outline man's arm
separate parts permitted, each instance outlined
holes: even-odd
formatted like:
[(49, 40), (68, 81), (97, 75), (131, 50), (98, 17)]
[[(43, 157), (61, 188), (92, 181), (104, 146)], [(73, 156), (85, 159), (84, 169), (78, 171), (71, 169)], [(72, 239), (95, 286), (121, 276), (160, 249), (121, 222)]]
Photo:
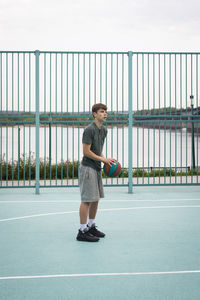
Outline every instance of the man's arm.
[(92, 145), (86, 144), (83, 143), (83, 155), (90, 158), (94, 160), (100, 161), (104, 163), (108, 163), (110, 165), (115, 163), (116, 161), (116, 159), (112, 158), (105, 158), (102, 152), (101, 155), (101, 156), (96, 155), (95, 153), (90, 150), (91, 146)]
[(86, 144), (83, 143), (83, 155), (92, 159), (95, 160), (99, 161), (104, 162), (105, 158), (106, 157), (102, 156), (102, 153), (101, 156), (96, 155), (95, 153), (90, 150), (91, 146), (92, 145)]

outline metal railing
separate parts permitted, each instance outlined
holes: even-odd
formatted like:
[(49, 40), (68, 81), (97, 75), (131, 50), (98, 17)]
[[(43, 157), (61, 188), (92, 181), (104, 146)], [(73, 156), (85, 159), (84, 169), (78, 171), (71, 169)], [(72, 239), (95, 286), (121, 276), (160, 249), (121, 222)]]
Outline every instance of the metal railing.
[(35, 187), (37, 195), (40, 187), (48, 187), (52, 186), (67, 187), (78, 186), (78, 169), (82, 156), (81, 139), (84, 127), (92, 122), (91, 107), (94, 103), (102, 102), (108, 105), (108, 119), (106, 123), (108, 135), (104, 148), (105, 156), (115, 157), (122, 164), (122, 173), (118, 179), (103, 178), (104, 184), (108, 186), (127, 186), (130, 194), (134, 185), (158, 185), (199, 184), (200, 167), (199, 160), (199, 138), (200, 120), (199, 111), (200, 107), (199, 98), (199, 53), (149, 53), (121, 52), (46, 52), (37, 50), (33, 52), (22, 52), (0, 51), (0, 187)]

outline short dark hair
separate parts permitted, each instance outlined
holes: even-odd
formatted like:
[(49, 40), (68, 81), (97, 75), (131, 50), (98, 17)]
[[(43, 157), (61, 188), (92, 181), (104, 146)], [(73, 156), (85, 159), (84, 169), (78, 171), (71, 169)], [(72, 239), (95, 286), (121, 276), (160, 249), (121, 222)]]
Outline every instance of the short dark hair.
[(94, 104), (92, 107), (92, 113), (95, 113), (93, 112), (98, 113), (96, 112), (100, 109), (102, 109), (107, 111), (107, 106), (106, 105), (101, 103), (96, 103), (98, 104)]

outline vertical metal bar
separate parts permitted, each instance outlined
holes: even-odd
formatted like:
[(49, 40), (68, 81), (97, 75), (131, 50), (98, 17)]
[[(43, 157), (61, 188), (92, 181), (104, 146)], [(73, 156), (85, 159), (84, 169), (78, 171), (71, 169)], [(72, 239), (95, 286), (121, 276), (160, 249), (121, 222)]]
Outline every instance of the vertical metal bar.
[(6, 110), (8, 113), (8, 53), (6, 53)]
[(68, 124), (67, 127), (67, 185), (68, 185), (69, 171), (69, 162), (68, 155), (69, 151), (68, 146), (69, 145), (68, 142), (69, 133), (68, 128)]
[[(19, 179), (20, 169), (19, 171), (20, 165), (20, 128), (18, 124), (18, 187), (19, 185)], [(18, 54), (18, 75), (17, 73), (18, 77), (18, 113), (19, 111), (19, 106), (20, 108), (19, 101), (19, 80), (20, 82), (19, 77), (19, 68), (20, 70), (19, 66), (20, 68), (19, 61), (19, 52)]]
[[(160, 138), (160, 121), (159, 124), (159, 185), (160, 183), (160, 151), (161, 153), (160, 148), (161, 143)], [(165, 145), (164, 146), (165, 148)]]
[(29, 128), (29, 185), (31, 185), (31, 134), (30, 125)]
[[(2, 112), (2, 53), (0, 53), (0, 67), (1, 65), (0, 70), (0, 109)], [(1, 129), (0, 144), (0, 173), (1, 187), (2, 185), (2, 126), (0, 127)]]
[[(175, 119), (174, 123), (175, 121), (175, 185), (177, 182), (177, 122)], [(176, 65), (177, 67), (176, 53), (175, 56), (175, 111), (177, 115), (177, 92), (176, 89), (177, 91), (176, 87), (177, 77), (176, 73), (177, 75), (176, 68), (177, 70)]]
[(105, 73), (106, 73), (105, 76), (106, 74), (105, 79), (105, 92), (106, 94), (105, 93), (106, 104), (107, 106), (107, 76), (108, 78), (107, 73), (108, 73), (107, 64), (107, 53), (106, 55), (106, 60)]
[(129, 51), (128, 54), (128, 86), (129, 108), (129, 125), (128, 142), (128, 146), (129, 152), (128, 150), (129, 172), (128, 189), (128, 193), (132, 193), (133, 192), (132, 175), (132, 128), (133, 122), (132, 109), (132, 60), (133, 52)]
[[(172, 83), (171, 74), (171, 53), (169, 56), (169, 87), (170, 103), (170, 116), (171, 114), (171, 100), (172, 96), (171, 81)], [(170, 185), (171, 183), (171, 123), (172, 123), (170, 120)]]
[(78, 54), (78, 113), (79, 113), (80, 99), (80, 54)]
[(0, 64), (1, 68), (0, 69), (0, 109), (2, 112), (2, 53), (0, 53)]
[(160, 53), (159, 56), (159, 115), (160, 113), (160, 101), (161, 97), (160, 84)]
[[(108, 77), (107, 75), (108, 71), (107, 60), (107, 53), (106, 55), (106, 59), (105, 74), (106, 72), (105, 76), (106, 74), (105, 79), (105, 94), (106, 92), (105, 96), (106, 100), (106, 106), (107, 104), (107, 81)], [(108, 154), (108, 139), (106, 139), (106, 158)], [(108, 180), (106, 175), (106, 186), (107, 184), (107, 180)], [(106, 129), (108, 130), (107, 126), (107, 122), (106, 125)]]
[[(23, 53), (23, 112), (25, 113), (26, 108), (25, 107), (25, 53)], [(24, 148), (23, 155), (24, 160), (23, 167), (23, 171), (24, 187), (25, 185), (25, 124), (23, 127), (23, 147), (24, 145), (23, 150)]]
[(2, 187), (2, 125), (0, 128), (1, 129), (0, 140), (0, 184)]
[(83, 110), (85, 113), (85, 53), (83, 56)]
[(74, 113), (74, 54), (72, 54), (72, 113)]
[[(44, 126), (44, 185), (46, 185), (46, 123)], [(44, 55), (44, 111), (46, 114), (46, 52)]]
[(44, 185), (46, 185), (46, 125), (45, 123), (44, 130)]
[(56, 177), (56, 187), (57, 185), (57, 151), (58, 153), (57, 148), (58, 150), (57, 142), (58, 144), (57, 137), (58, 133), (57, 132), (57, 122), (56, 125), (56, 138), (55, 136), (56, 142), (56, 175), (55, 173)]
[(19, 186), (20, 172), (20, 128), (18, 125), (18, 186)]
[(113, 113), (113, 54), (111, 54), (111, 110)]
[[(117, 103), (116, 102), (117, 112), (117, 116), (118, 114), (118, 53), (117, 55), (117, 64), (116, 79), (116, 101)], [(118, 126), (118, 122), (117, 125), (117, 162), (118, 160), (118, 146), (119, 138), (118, 140), (119, 135)], [(118, 183), (118, 176), (117, 178), (117, 185)]]
[(73, 123), (73, 127), (72, 130), (73, 128), (72, 133), (72, 147), (73, 145), (72, 152), (73, 161), (72, 168), (72, 185), (74, 185), (74, 121)]
[(63, 53), (61, 53), (61, 113), (63, 113)]
[(23, 155), (24, 159), (23, 166), (23, 173), (24, 187), (25, 185), (25, 125), (23, 125)]
[[(180, 55), (180, 97), (181, 115), (182, 113), (182, 55)], [(181, 184), (182, 182), (182, 147), (183, 149), (182, 144), (182, 117), (181, 119), (181, 139), (180, 143), (181, 141), (180, 147), (181, 151), (180, 160), (181, 174), (180, 178), (181, 180)]]
[[(31, 185), (31, 127), (29, 124), (29, 185)], [(31, 53), (29, 53), (29, 113), (31, 110)]]
[[(113, 115), (113, 54), (111, 54), (111, 109)], [(113, 124), (112, 122), (111, 131), (111, 157), (113, 157)], [(113, 178), (111, 178), (111, 184), (113, 184)]]
[[(14, 126), (12, 126), (12, 187), (14, 184)], [(12, 52), (12, 111), (14, 111), (14, 55)]]
[[(143, 104), (142, 103), (143, 114), (144, 116), (144, 54), (142, 54), (142, 102)], [(143, 167), (142, 174), (142, 182), (144, 185), (144, 121), (143, 123), (143, 140), (142, 153), (143, 151), (142, 160)]]
[[(55, 111), (57, 115), (57, 54), (56, 52), (55, 59)], [(57, 122), (56, 125), (56, 146), (55, 144), (56, 148), (56, 187), (57, 185)]]
[(191, 53), (191, 94), (190, 92), (191, 98), (191, 116), (192, 114), (191, 121), (191, 127), (192, 131), (191, 138), (191, 183), (193, 183), (193, 170), (195, 165), (194, 158), (194, 143), (192, 142), (194, 142), (193, 138), (194, 136), (193, 123), (194, 125), (193, 120), (193, 102), (194, 104), (193, 99), (193, 57)]
[(96, 105), (96, 53), (94, 57), (95, 59), (95, 64), (94, 77), (94, 102)]
[(8, 124), (6, 124), (6, 186), (8, 186)]
[[(150, 165), (150, 146), (149, 133), (150, 131), (149, 130), (150, 124), (148, 124), (148, 185), (149, 183), (150, 174), (149, 170), (151, 169), (149, 169)], [(149, 66), (149, 53), (148, 56), (148, 112), (150, 109), (150, 105), (149, 107), (150, 103), (150, 91), (149, 87), (150, 89), (149, 82), (150, 76), (149, 71), (150, 73)]]
[(91, 107), (91, 54), (89, 54), (89, 107), (88, 111), (90, 111)]
[[(187, 54), (186, 54), (185, 58), (185, 62), (186, 68), (185, 66), (186, 70), (186, 92), (185, 96), (186, 100), (186, 114), (187, 112), (187, 97), (188, 99), (187, 90)], [(187, 121), (186, 124), (186, 184), (187, 182), (187, 170), (188, 172), (187, 159), (188, 154), (187, 149), (187, 129), (188, 123)], [(188, 119), (186, 120), (188, 121)]]
[(170, 185), (171, 183), (171, 178), (172, 180), (171, 176), (172, 178), (171, 167), (171, 146), (172, 148), (171, 143), (172, 145), (171, 140), (171, 127), (172, 123), (170, 121)]
[[(158, 56), (158, 66), (159, 80), (159, 115), (160, 113), (160, 102), (161, 96), (160, 81), (160, 76), (161, 78), (160, 73), (160, 53)], [(159, 122), (159, 185), (160, 183), (160, 120)]]
[(102, 104), (102, 54), (100, 54), (100, 101)]
[[(74, 114), (74, 53), (72, 56), (72, 111)], [(74, 123), (73, 121), (72, 140), (72, 148), (73, 146), (72, 153), (73, 158), (72, 169), (72, 185), (74, 185)]]
[[(155, 54), (153, 54), (153, 112), (155, 115)], [(155, 184), (155, 121), (154, 123), (154, 129), (153, 134), (154, 132), (153, 139), (153, 184)]]
[(68, 99), (69, 101), (68, 96), (68, 55), (67, 53), (66, 62), (66, 98), (67, 104), (66, 102), (67, 106), (67, 113), (68, 111)]
[(35, 53), (35, 93), (35, 99), (36, 111), (35, 115), (36, 131), (36, 177), (35, 186), (36, 188), (35, 193), (38, 194), (40, 193), (39, 189), (40, 181), (39, 183), (40, 175), (40, 170), (39, 151), (39, 128), (40, 124), (39, 107), (39, 57), (40, 53), (39, 50), (36, 50)]
[[(122, 54), (122, 112), (124, 112), (124, 54)], [(122, 131), (122, 164), (123, 168), (122, 177), (122, 184), (124, 184), (124, 124), (123, 122)]]
[(20, 71), (19, 58), (19, 52), (18, 54), (18, 113), (19, 111), (19, 106), (20, 108), (19, 99), (19, 86), (20, 82), (19, 75)]
[[(139, 114), (139, 74), (138, 76), (139, 72), (139, 69), (138, 54), (137, 55), (137, 114)], [(139, 171), (138, 169), (139, 165), (139, 130), (138, 126), (139, 128), (139, 123), (137, 123), (137, 183), (138, 185), (138, 181)]]
[[(77, 169), (78, 167), (78, 171), (79, 173), (80, 159), (80, 124), (78, 127), (78, 164)], [(78, 177), (78, 186), (79, 184), (79, 175)]]
[(52, 119), (51, 115), (52, 105), (52, 87), (51, 89), (52, 83), (52, 55), (50, 52), (50, 115), (49, 132), (49, 163), (50, 167), (49, 165), (50, 175), (50, 187), (51, 185), (52, 172), (51, 163), (51, 159), (52, 161), (51, 156), (51, 131)]
[[(196, 54), (196, 104), (197, 114), (199, 114), (198, 101), (198, 54)], [(197, 184), (198, 182), (198, 174), (199, 170), (198, 157), (198, 135), (199, 119), (197, 123), (196, 124), (197, 133), (196, 131), (197, 137), (197, 142), (196, 140), (197, 148), (197, 158), (196, 162), (197, 168)]]
[[(166, 185), (166, 123), (165, 121), (164, 136), (164, 182)], [(164, 110), (166, 115), (166, 56), (164, 53), (164, 108), (165, 108)]]
[(46, 53), (44, 53), (44, 111), (46, 114)]
[(51, 185), (51, 180), (52, 176), (51, 163), (52, 159), (51, 150), (51, 144), (52, 146), (51, 139), (51, 126), (52, 124), (50, 120), (49, 127), (49, 169), (50, 175), (49, 173), (50, 181), (50, 187)]
[[(61, 129), (61, 185), (63, 185), (63, 124), (62, 122)], [(63, 53), (61, 53), (61, 112), (63, 115)]]
[(57, 52), (55, 55), (55, 113), (57, 113)]
[(118, 95), (118, 73), (119, 75), (118, 68), (118, 53), (117, 55), (117, 64), (116, 79), (116, 105), (117, 115), (118, 113), (118, 109), (119, 111), (118, 106), (118, 100), (119, 102)]
[(23, 109), (25, 113), (25, 77), (26, 79), (25, 74), (25, 53), (23, 53)]

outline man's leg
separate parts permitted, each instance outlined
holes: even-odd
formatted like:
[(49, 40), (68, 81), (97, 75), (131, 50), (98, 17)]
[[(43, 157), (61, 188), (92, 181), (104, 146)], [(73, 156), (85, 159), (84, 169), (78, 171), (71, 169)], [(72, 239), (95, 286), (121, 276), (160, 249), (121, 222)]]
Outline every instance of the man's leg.
[(81, 230), (84, 230), (87, 226), (87, 220), (89, 208), (89, 203), (87, 202), (82, 202), (80, 206), (79, 214), (80, 216), (80, 220)]
[(98, 201), (94, 202), (91, 202), (89, 205), (89, 219), (95, 219), (97, 210), (98, 208)]
[(89, 230), (90, 233), (97, 237), (103, 237), (106, 235), (102, 232), (98, 231), (95, 225), (95, 219), (98, 207), (98, 201), (95, 202), (91, 202), (89, 205), (89, 220), (88, 224)]
[(80, 206), (79, 214), (80, 216), (80, 228), (77, 236), (76, 239), (80, 241), (96, 242), (100, 239), (99, 238), (95, 236), (90, 233), (87, 227), (87, 220), (89, 208), (89, 203), (87, 202), (82, 202)]

